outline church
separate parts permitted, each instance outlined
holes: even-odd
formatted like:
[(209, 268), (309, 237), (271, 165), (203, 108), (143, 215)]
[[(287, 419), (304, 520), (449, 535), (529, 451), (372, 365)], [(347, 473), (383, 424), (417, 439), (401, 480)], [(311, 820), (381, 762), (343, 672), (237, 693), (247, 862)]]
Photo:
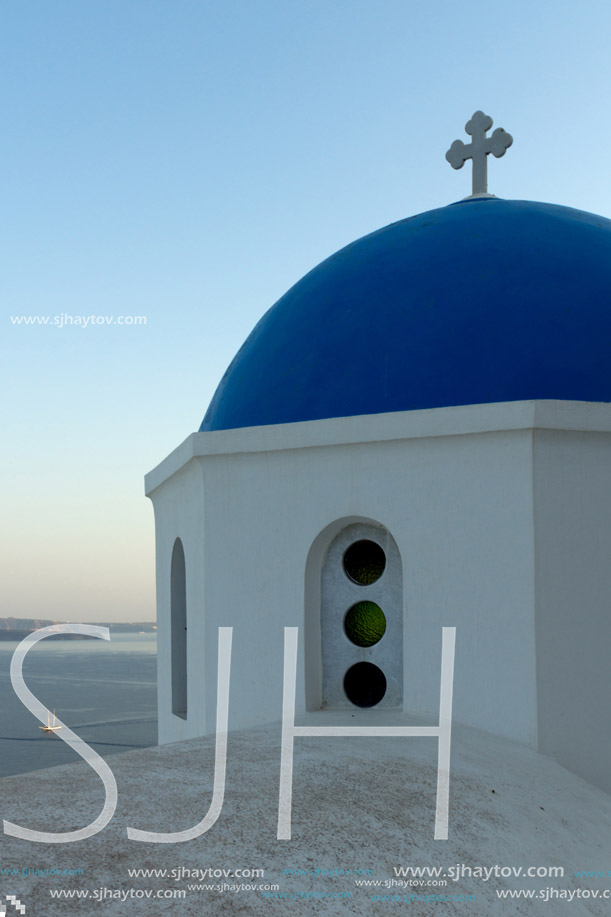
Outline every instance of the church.
[(472, 159), (473, 187), (470, 197), (380, 228), (332, 255), (295, 284), (260, 320), (226, 371), (198, 430), (145, 477), (155, 514), (158, 635), (159, 742), (167, 744), (216, 731), (218, 628), (233, 627), (229, 730), (281, 721), (283, 698), (284, 628), (298, 628), (296, 715), (324, 726), (331, 716), (355, 724), (435, 722), (439, 712), (442, 630), (456, 628), (452, 721), (529, 746), (608, 793), (611, 788), (611, 219), (554, 204), (496, 198), (487, 192), (487, 156), (503, 156), (513, 139), (480, 111), (465, 125), (472, 142), (454, 141), (445, 157), (456, 170)]

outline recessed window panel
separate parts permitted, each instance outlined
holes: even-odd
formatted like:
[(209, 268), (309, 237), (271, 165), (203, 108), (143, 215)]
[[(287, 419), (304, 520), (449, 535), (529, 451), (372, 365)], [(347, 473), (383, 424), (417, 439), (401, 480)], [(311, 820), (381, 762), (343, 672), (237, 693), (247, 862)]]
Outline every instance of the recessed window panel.
[(174, 544), (171, 561), (171, 606), (170, 610), (171, 626), (171, 661), (172, 713), (183, 719), (187, 719), (187, 619), (185, 558), (183, 546), (181, 541), (178, 537)]

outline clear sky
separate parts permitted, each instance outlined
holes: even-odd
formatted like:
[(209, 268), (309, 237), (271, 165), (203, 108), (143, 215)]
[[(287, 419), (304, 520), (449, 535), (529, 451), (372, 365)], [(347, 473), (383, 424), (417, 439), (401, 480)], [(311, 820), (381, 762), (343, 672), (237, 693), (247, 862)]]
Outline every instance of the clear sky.
[[(443, 156), (475, 109), (481, 108), (515, 137), (506, 157), (489, 163), (489, 190), (499, 196), (556, 202), (611, 216), (610, 3), (606, 0), (481, 0), (103, 0), (22, 0), (2, 5), (0, 16), (2, 142), (0, 156), (3, 419), (2, 614), (86, 621), (154, 618), (154, 536), (152, 507), (143, 495), (143, 475), (198, 426), (223, 371), (257, 320), (304, 273), (345, 244), (394, 220), (456, 200), (470, 193), (470, 167), (456, 173)], [(146, 316), (146, 325), (14, 325), (10, 316)]]

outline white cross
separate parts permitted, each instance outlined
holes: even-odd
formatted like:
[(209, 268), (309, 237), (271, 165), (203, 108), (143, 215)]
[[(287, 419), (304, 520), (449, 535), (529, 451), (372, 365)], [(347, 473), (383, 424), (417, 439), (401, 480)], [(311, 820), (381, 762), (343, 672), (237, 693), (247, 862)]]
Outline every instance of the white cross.
[(472, 138), (472, 142), (466, 145), (460, 140), (455, 140), (446, 154), (446, 159), (454, 169), (460, 169), (468, 158), (472, 159), (473, 163), (472, 184), (472, 195), (487, 194), (487, 156), (490, 152), (497, 158), (502, 157), (513, 142), (513, 137), (501, 128), (497, 128), (488, 139), (485, 133), (492, 127), (493, 119), (481, 111), (476, 111), (465, 126), (465, 130)]

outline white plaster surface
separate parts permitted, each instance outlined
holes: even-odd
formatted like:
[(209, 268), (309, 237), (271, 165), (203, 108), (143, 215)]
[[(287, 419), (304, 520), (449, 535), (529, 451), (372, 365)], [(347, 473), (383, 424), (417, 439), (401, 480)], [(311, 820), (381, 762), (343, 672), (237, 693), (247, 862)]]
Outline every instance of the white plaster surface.
[[(231, 431), (221, 434), (198, 434), (193, 445), (202, 451), (153, 489), (157, 542), (160, 742), (175, 741), (214, 730), (217, 627), (234, 626), (231, 719), (237, 729), (279, 718), (284, 626), (300, 626), (297, 710), (312, 706), (313, 690), (306, 703), (305, 672), (319, 667), (320, 642), (307, 638), (320, 620), (320, 575), (325, 550), (341, 528), (357, 523), (383, 525), (395, 540), (401, 557), (404, 595), (403, 709), (425, 716), (438, 708), (440, 643), (442, 626), (457, 626), (454, 710), (456, 720), (536, 744), (532, 479), (532, 432), (529, 428), (465, 433), (478, 420), (472, 412), (451, 408), (432, 418), (385, 415), (386, 439), (379, 418), (372, 419), (381, 439), (369, 440), (369, 417), (293, 425), (293, 432), (269, 427), (264, 451), (250, 451), (249, 440), (262, 430)], [(182, 539), (186, 559), (188, 639), (188, 721), (171, 716), (169, 688), (169, 560), (176, 536)], [(359, 429), (365, 441), (345, 441), (345, 420), (354, 434)], [(213, 451), (219, 437), (239, 451)], [(314, 564), (310, 553), (315, 542), (320, 548)], [(485, 405), (486, 421), (498, 421)]]
[(539, 748), (561, 760), (568, 767), (611, 793), (611, 433), (536, 431), (534, 439), (535, 524), (536, 538), (536, 621)]
[[(602, 889), (611, 887), (611, 880), (575, 879), (574, 869), (608, 870), (611, 798), (540, 754), (517, 743), (459, 727), (454, 729), (450, 792), (450, 828), (448, 841), (433, 841), (436, 753), (434, 739), (372, 738), (311, 738), (296, 740), (292, 841), (276, 841), (280, 727), (266, 726), (229, 734), (225, 803), (219, 820), (210, 832), (193, 841), (172, 846), (141, 844), (127, 841), (126, 826), (162, 831), (188, 828), (203, 816), (211, 800), (214, 736), (111, 757), (110, 762), (119, 787), (119, 805), (111, 825), (88, 841), (64, 845), (37, 845), (4, 836), (2, 843), (2, 868), (84, 868), (83, 877), (3, 877), (4, 894), (16, 894), (27, 907), (27, 917), (114, 915), (118, 917), (214, 915), (384, 915), (408, 912), (423, 917), (446, 913), (468, 915), (608, 915), (609, 901), (502, 901), (496, 897), (496, 889)], [(74, 764), (1, 780), (3, 817), (40, 830), (69, 830), (91, 821), (102, 805), (101, 783), (86, 764)], [(395, 866), (450, 866), (463, 863), (469, 866), (562, 866), (564, 878), (491, 878), (488, 882), (467, 878), (426, 893), (473, 894), (476, 901), (452, 904), (417, 902), (406, 904), (370, 901), (370, 889), (356, 887), (353, 877), (283, 877), (282, 868), (373, 869), (373, 879), (393, 879)], [(190, 881), (128, 877), (127, 868), (179, 868), (264, 868), (265, 879), (228, 881), (278, 883), (282, 892), (353, 892), (350, 901), (264, 900), (259, 891), (190, 891), (185, 899), (96, 903), (50, 899), (49, 889), (186, 889)], [(385, 722), (397, 722), (391, 711), (381, 714)], [(346, 714), (331, 714), (344, 723)]]
[[(154, 503), (156, 523), (160, 742), (178, 741), (211, 732), (215, 729), (217, 627), (234, 626), (230, 723), (238, 729), (280, 718), (284, 626), (299, 627), (298, 712), (317, 709), (322, 699), (321, 627), (321, 573), (326, 551), (342, 529), (355, 524), (383, 526), (398, 545), (403, 577), (403, 711), (430, 718), (438, 708), (441, 632), (444, 625), (457, 627), (453, 720), (540, 748), (591, 781), (611, 792), (611, 682), (607, 651), (611, 641), (611, 489), (608, 484), (611, 461), (611, 405), (567, 402), (520, 402), (465, 406), (194, 434), (147, 476), (147, 491)], [(169, 564), (175, 537), (182, 538), (186, 560), (188, 639), (188, 720), (170, 715)]]

